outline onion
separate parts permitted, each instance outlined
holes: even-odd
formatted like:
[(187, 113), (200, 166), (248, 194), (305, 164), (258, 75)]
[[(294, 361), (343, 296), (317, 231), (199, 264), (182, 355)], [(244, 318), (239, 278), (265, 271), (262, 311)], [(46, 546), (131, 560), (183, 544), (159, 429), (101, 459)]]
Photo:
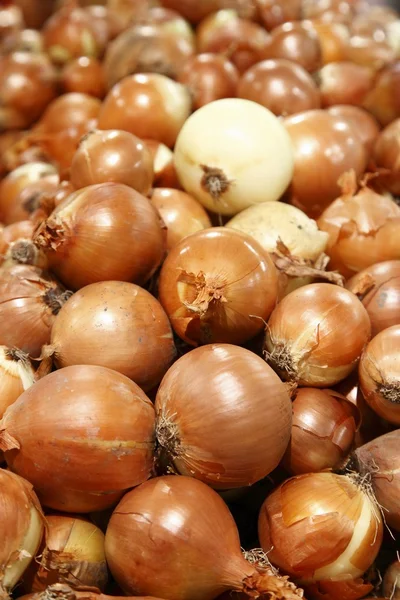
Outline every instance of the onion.
[(364, 305), (369, 315), (371, 322), (373, 336), (385, 329), (394, 325), (400, 325), (400, 260), (377, 263), (360, 272), (348, 281), (346, 287), (358, 296)]
[(321, 46), (317, 34), (309, 27), (301, 22), (289, 22), (283, 24), (272, 31), (271, 36), (266, 47), (262, 53), (264, 59), (278, 58), (292, 61), (298, 64), (311, 73), (317, 70), (321, 65)]
[(302, 9), (302, 14), (303, 18), (312, 19), (316, 19), (322, 22), (330, 22), (333, 20), (337, 22), (349, 22), (358, 8), (357, 2), (353, 2), (352, 0), (325, 0), (319, 3), (315, 3), (314, 0), (303, 0)]
[(380, 332), (369, 342), (361, 358), (359, 368), (359, 377), (361, 390), (366, 401), (377, 414), (391, 423), (400, 426), (400, 369), (398, 363), (398, 357), (400, 350), (400, 325), (395, 325)]
[(314, 20), (312, 21), (303, 21), (304, 25), (307, 27), (317, 35), (320, 44), (321, 54), (321, 63), (324, 65), (334, 62), (348, 60), (348, 56), (347, 56), (350, 33), (348, 27), (342, 23), (334, 22), (323, 22), (319, 20)]
[(239, 79), (239, 75), (238, 71), (234, 65), (228, 58), (221, 54), (205, 53), (201, 53), (186, 60), (178, 74), (178, 81), (187, 86), (191, 94), (193, 102), (193, 109), (195, 110), (213, 101), (236, 96), (236, 90)]
[(73, 186), (77, 189), (94, 184), (110, 182), (122, 183), (145, 195), (149, 193), (153, 178), (153, 169), (151, 153), (146, 146), (140, 139), (128, 132), (115, 130), (108, 131), (93, 131), (89, 133), (82, 139), (71, 164), (70, 179)]
[(17, 265), (7, 269), (3, 269), (0, 273), (0, 343), (11, 348), (16, 347), (35, 358), (39, 356), (43, 345), (49, 342), (51, 330), (55, 317), (63, 304), (72, 293), (67, 291), (52, 278), (36, 267), (25, 265)]
[(160, 74), (152, 73), (150, 74), (139, 74), (128, 76), (114, 86), (105, 99), (99, 114), (98, 125), (100, 129), (120, 129), (131, 132), (141, 138), (154, 139), (172, 147), (182, 126), (190, 114), (191, 104), (189, 91), (182, 85)]
[(52, 270), (72, 288), (76, 289), (97, 281), (112, 280), (142, 282), (149, 279), (161, 262), (164, 251), (164, 238), (161, 224), (158, 214), (147, 198), (125, 185), (114, 183), (104, 183), (86, 187), (72, 194), (54, 210), (50, 217), (39, 226), (34, 237), (34, 243), (46, 253)]
[(241, 552), (238, 532), (232, 516), (224, 502), (217, 493), (201, 482), (190, 477), (157, 477), (126, 494), (112, 515), (106, 534), (106, 558), (113, 575), (126, 593), (158, 594), (168, 600), (212, 600), (225, 591), (243, 591), (253, 598), (270, 597), (295, 600), (302, 596), (302, 592), (283, 577), (276, 575), (269, 566), (263, 569), (260, 565), (247, 562)]
[(33, 385), (35, 378), (35, 372), (28, 355), (20, 350), (13, 348), (9, 348), (5, 346), (0, 346), (0, 418), (3, 416), (7, 408), (17, 400), (24, 390)]
[(293, 403), (293, 420), (291, 440), (285, 455), (283, 463), (290, 473), (295, 475), (320, 471), (333, 468), (341, 464), (347, 456), (352, 448), (357, 430), (360, 423), (360, 415), (357, 407), (340, 394), (332, 390), (322, 390), (311, 388), (302, 388), (297, 390), (295, 399)]
[(189, 43), (194, 46), (195, 37), (193, 29), (190, 23), (184, 18), (177, 11), (157, 5), (156, 2), (153, 6), (153, 0), (147, 0), (150, 5), (135, 19), (132, 22), (150, 25), (160, 25), (163, 31), (167, 31), (173, 36), (179, 36), (185, 39)]
[[(32, 240), (33, 233), (35, 228), (35, 224), (29, 220), (19, 221), (8, 226), (3, 229), (0, 235), (0, 256), (1, 262), (16, 258), (16, 262), (20, 262), (20, 258), (24, 261), (23, 253), (18, 252), (25, 245), (26, 248), (36, 250), (33, 245)], [(32, 256), (34, 255), (29, 253), (25, 255), (25, 259)]]
[(24, 29), (17, 32), (3, 41), (3, 51), (5, 47), (5, 53), (12, 52), (22, 52), (43, 53), (43, 41), (41, 33), (34, 29)]
[(374, 79), (374, 74), (373, 70), (365, 66), (358, 65), (348, 61), (326, 64), (316, 75), (321, 92), (322, 106), (329, 106), (342, 104), (347, 105), (361, 105), (365, 97), (372, 87)]
[(45, 21), (50, 15), (54, 7), (54, 0), (14, 0), (14, 2), (22, 11), (25, 23), (27, 27), (40, 29)]
[(262, 359), (246, 349), (227, 344), (215, 344), (196, 349), (182, 356), (169, 370), (158, 389), (155, 405), (156, 415), (156, 435), (159, 446), (174, 469), (184, 475), (192, 476), (218, 489), (232, 489), (252, 484), (268, 475), (279, 463), (290, 439), (291, 423), (291, 403), (288, 389)]
[(88, 131), (88, 126), (89, 122), (97, 118), (101, 105), (100, 100), (86, 94), (78, 93), (67, 93), (54, 100), (48, 107), (42, 116), (39, 122), (39, 130), (47, 134), (61, 132), (73, 128), (83, 128), (84, 132)]
[[(293, 170), (293, 154), (289, 138), (284, 128), (273, 114), (265, 108), (247, 100), (239, 99), (223, 99), (209, 104), (196, 111), (185, 123), (178, 137), (175, 148), (175, 164), (179, 178), (185, 190), (210, 210), (219, 214), (232, 215), (255, 203), (278, 200), (290, 182)], [(208, 134), (212, 129), (213, 133), (212, 139)], [(241, 151), (236, 151), (239, 143)]]
[(1, 45), (4, 40), (7, 40), (8, 36), (12, 36), (13, 34), (18, 33), (22, 29), (24, 25), (24, 21), (22, 12), (18, 6), (9, 5), (6, 1), (5, 5), (0, 7), (0, 41)]
[[(379, 183), (382, 181), (384, 188), (394, 195), (400, 195), (400, 117), (386, 127), (380, 134), (375, 144), (373, 157), (378, 167), (384, 169), (379, 179)], [(385, 172), (386, 168), (389, 172)]]
[(392, 600), (400, 600), (400, 558), (399, 558), (391, 564), (386, 571), (383, 580), (383, 592), (386, 597)]
[(1, 505), (0, 520), (0, 527), (2, 542), (0, 548), (0, 595), (5, 598), (9, 598), (8, 594), (17, 583), (30, 563), (40, 544), (44, 528), (44, 520), (39, 502), (29, 482), (14, 474), (4, 469), (0, 469), (0, 501)]
[[(260, 512), (258, 529), (261, 545), (268, 555), (272, 563), (302, 582), (306, 589), (310, 588), (310, 597), (340, 598), (347, 597), (340, 592), (341, 586), (345, 586), (360, 577), (372, 564), (379, 551), (382, 540), (382, 520), (378, 509), (368, 491), (364, 491), (362, 482), (357, 479), (330, 473), (312, 473), (294, 477), (286, 481), (265, 500)], [(361, 585), (360, 593), (350, 597), (360, 598), (373, 588)], [(329, 587), (324, 590), (326, 583)], [(320, 595), (315, 594), (319, 589)]]
[(391, 65), (396, 58), (395, 52), (388, 42), (385, 40), (377, 40), (365, 35), (354, 35), (349, 39), (346, 51), (346, 59), (354, 63), (372, 68), (379, 75), (380, 70), (387, 65)]
[(250, 19), (256, 16), (257, 12), (257, 1), (251, 0), (203, 0), (200, 2), (197, 0), (162, 0), (162, 5), (168, 8), (175, 10), (191, 22), (197, 23), (210, 14), (222, 9), (232, 9), (236, 11), (240, 17)]
[(172, 151), (164, 144), (155, 140), (144, 139), (143, 140), (149, 149), (152, 155), (154, 176), (153, 181), (153, 188), (161, 187), (178, 189), (181, 187), (177, 177), (174, 161), (174, 156)]
[(258, 0), (258, 9), (260, 14), (260, 18), (267, 30), (271, 30), (289, 21), (299, 21), (302, 17), (302, 0), (286, 0), (283, 2), (280, 0)]
[(311, 217), (317, 217), (340, 193), (340, 188), (337, 182), (341, 175), (350, 169), (354, 169), (358, 176), (363, 175), (367, 162), (367, 157), (364, 146), (352, 127), (345, 121), (322, 110), (314, 110), (287, 117), (284, 122), (286, 128), (291, 138), (294, 148), (294, 172), (291, 188), (292, 203), (299, 207)]
[(152, 203), (157, 209), (161, 217), (167, 228), (167, 250), (170, 250), (186, 237), (201, 230), (206, 229), (211, 227), (211, 222), (204, 208), (191, 196), (180, 190), (165, 188), (157, 188), (152, 191), (150, 199)]
[(241, 78), (237, 91), (238, 97), (257, 102), (272, 111), (275, 115), (284, 116), (308, 110), (320, 108), (321, 102), (320, 94), (316, 84), (307, 71), (299, 65), (286, 59), (272, 59), (257, 63), (245, 72)]
[[(126, 598), (126, 596), (111, 596), (89, 590), (85, 591), (72, 589), (70, 586), (64, 583), (55, 584), (49, 585), (45, 591), (20, 596), (21, 600), (99, 600), (122, 600)], [(135, 596), (135, 600), (161, 600), (153, 597), (139, 597)]]
[(336, 384), (347, 376), (356, 366), (362, 352), (370, 337), (371, 328), (368, 313), (354, 294), (340, 287), (325, 283), (315, 283), (300, 288), (292, 292), (281, 301), (272, 313), (267, 326), (265, 341), (265, 356), (272, 366), (286, 379), (302, 385), (316, 387), (326, 387)]
[[(60, 178), (56, 172), (45, 174), (46, 168), (40, 177), (41, 166), (37, 172), (38, 179), (30, 182), (26, 180), (25, 174), (21, 172), (21, 177), (15, 180), (15, 192), (21, 185), (25, 185), (16, 195), (12, 194), (8, 195), (4, 193), (4, 200), (2, 208), (5, 222), (13, 224), (32, 217), (35, 212), (40, 206), (45, 204), (55, 195), (59, 188)], [(40, 163), (30, 162), (25, 165), (27, 171), (30, 164), (32, 168), (32, 173), (29, 173), (28, 177), (33, 176), (35, 171)], [(12, 172), (18, 173), (18, 168)]]
[(384, 126), (389, 124), (396, 119), (400, 117), (400, 59), (387, 66), (379, 72), (376, 78), (374, 87), (367, 96), (364, 101), (363, 106), (376, 117), (379, 122)]
[(175, 349), (170, 325), (167, 317), (159, 302), (145, 290), (134, 284), (116, 281), (109, 281), (92, 284), (81, 289), (65, 305), (56, 318), (52, 331), (51, 342), (58, 367), (83, 364), (95, 364), (113, 369), (129, 377), (145, 390), (149, 390), (158, 384), (175, 358)]
[(399, 258), (399, 241), (398, 230), (400, 222), (400, 208), (390, 197), (378, 194), (366, 186), (369, 181), (363, 182), (358, 193), (354, 173), (346, 173), (341, 181), (342, 187), (342, 196), (336, 199), (323, 213), (318, 221), (319, 228), (329, 234), (329, 239), (326, 252), (330, 257), (330, 268), (338, 270), (346, 278), (376, 263)]
[(34, 592), (45, 591), (49, 585), (57, 583), (68, 584), (74, 587), (93, 587), (103, 590), (107, 582), (108, 577), (104, 546), (105, 538), (101, 530), (88, 520), (80, 517), (61, 515), (46, 515), (46, 538), (32, 567), (25, 578), (24, 586), (27, 591)]
[(102, 99), (106, 94), (106, 90), (105, 79), (102, 65), (97, 59), (83, 56), (76, 59), (68, 63), (62, 71), (61, 82), (64, 93), (82, 93)]
[(66, 367), (44, 377), (22, 394), (16, 402), (8, 408), (0, 424), (0, 448), (4, 451), (8, 466), (16, 473), (27, 478), (34, 486), (43, 504), (51, 508), (68, 512), (91, 512), (112, 506), (125, 490), (146, 480), (150, 475), (153, 463), (154, 410), (150, 401), (138, 386), (126, 377), (112, 370), (97, 366), (85, 366)]
[(380, 132), (380, 128), (375, 118), (365, 110), (358, 106), (344, 105), (329, 106), (328, 112), (336, 117), (338, 117), (347, 122), (353, 129), (361, 139), (369, 156), (371, 155), (375, 142)]
[(195, 345), (213, 342), (242, 343), (248, 340), (262, 330), (264, 321), (268, 318), (275, 305), (277, 296), (277, 274), (272, 261), (255, 240), (240, 232), (224, 228), (211, 228), (194, 234), (183, 240), (171, 250), (162, 267), (159, 280), (159, 298), (170, 319), (172, 326), (179, 337), (191, 345)]

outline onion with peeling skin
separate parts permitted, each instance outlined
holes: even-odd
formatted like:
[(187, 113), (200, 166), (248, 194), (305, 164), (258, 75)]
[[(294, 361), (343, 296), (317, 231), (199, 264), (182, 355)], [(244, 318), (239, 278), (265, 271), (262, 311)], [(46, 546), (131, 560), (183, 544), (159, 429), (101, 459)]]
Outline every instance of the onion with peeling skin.
[(35, 371), (28, 355), (22, 351), (15, 348), (9, 348), (5, 346), (0, 346), (0, 418), (2, 418), (7, 408), (17, 400), (19, 396), (35, 382)]
[[(233, 215), (256, 203), (278, 200), (290, 182), (293, 171), (293, 152), (289, 136), (277, 118), (267, 109), (251, 101), (240, 99), (224, 99), (210, 103), (198, 110), (187, 119), (180, 132), (175, 147), (175, 164), (179, 178), (185, 190), (203, 204), (208, 209), (221, 215)], [(212, 139), (209, 135), (211, 129), (213, 133)]]
[(302, 22), (288, 22), (274, 29), (268, 42), (262, 53), (262, 59), (268, 59), (277, 58), (290, 60), (300, 65), (307, 71), (312, 73), (318, 69), (321, 65), (321, 45), (317, 35), (312, 29)]
[[(378, 183), (383, 185), (384, 189), (395, 195), (400, 196), (400, 117), (388, 125), (380, 134), (374, 147), (373, 158), (378, 168), (383, 170), (379, 178)], [(386, 169), (390, 170), (387, 173)]]
[(361, 106), (363, 101), (367, 94), (372, 88), (375, 75), (374, 71), (366, 66), (358, 65), (349, 61), (344, 61), (327, 64), (315, 74), (321, 92), (322, 106), (324, 107), (343, 104)]
[(150, 150), (152, 156), (154, 176), (153, 181), (153, 188), (161, 187), (167, 188), (182, 189), (178, 179), (174, 163), (174, 156), (172, 151), (164, 144), (155, 140), (143, 139), (144, 142)]
[(361, 139), (366, 149), (368, 156), (372, 154), (375, 142), (378, 137), (380, 130), (379, 124), (373, 116), (361, 107), (349, 105), (336, 105), (328, 108), (328, 112), (333, 115), (347, 121)]

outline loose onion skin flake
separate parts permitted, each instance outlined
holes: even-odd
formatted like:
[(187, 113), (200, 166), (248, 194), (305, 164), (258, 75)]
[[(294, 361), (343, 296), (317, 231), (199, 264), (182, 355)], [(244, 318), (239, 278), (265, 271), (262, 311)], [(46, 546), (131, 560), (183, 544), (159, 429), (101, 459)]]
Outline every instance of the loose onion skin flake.
[(246, 349), (227, 344), (213, 344), (196, 349), (180, 358), (169, 370), (158, 389), (155, 405), (156, 413), (156, 434), (159, 445), (173, 468), (181, 474), (192, 476), (218, 489), (230, 489), (250, 485), (268, 475), (278, 464), (288, 444), (291, 428), (291, 406), (289, 389), (261, 359)]
[(278, 288), (278, 278), (276, 269), (269, 255), (249, 236), (240, 232), (225, 228), (213, 228), (198, 232), (186, 238), (171, 250), (162, 267), (159, 280), (159, 299), (170, 319), (172, 326), (179, 337), (191, 345), (215, 342), (243, 343), (261, 331), (276, 303)]
[(0, 449), (4, 451), (8, 466), (19, 475), (25, 475), (34, 486), (43, 504), (56, 510), (81, 513), (99, 510), (112, 506), (121, 496), (123, 491), (144, 481), (150, 476), (153, 464), (154, 428), (154, 409), (150, 401), (141, 389), (128, 378), (112, 370), (97, 366), (70, 366), (47, 375), (26, 391), (19, 398), (7, 411), (0, 423)]

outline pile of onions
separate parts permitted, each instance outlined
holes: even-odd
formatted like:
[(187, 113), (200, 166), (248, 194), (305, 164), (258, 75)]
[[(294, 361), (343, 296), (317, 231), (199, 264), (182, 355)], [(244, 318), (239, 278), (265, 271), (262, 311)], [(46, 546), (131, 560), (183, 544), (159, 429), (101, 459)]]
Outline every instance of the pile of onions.
[[(374, 149), (373, 157), (377, 167), (384, 170), (379, 181), (382, 181), (385, 188), (391, 193), (395, 195), (400, 195), (400, 118), (394, 121), (390, 124), (382, 131), (377, 140)], [(385, 172), (387, 170), (390, 172)]]
[(161, 269), (159, 281), (159, 298), (177, 335), (189, 344), (195, 345), (214, 342), (243, 343), (261, 331), (276, 303), (278, 290), (278, 276), (272, 260), (255, 240), (240, 232), (225, 228), (213, 228), (200, 231), (184, 239), (170, 251)]
[(38, 357), (41, 353), (42, 346), (49, 342), (51, 330), (55, 318), (62, 306), (71, 295), (71, 292), (67, 291), (54, 279), (40, 269), (29, 265), (14, 265), (8, 268), (3, 268), (0, 274), (0, 344), (11, 348), (15, 347), (27, 353), (34, 358)]
[(302, 22), (289, 22), (283, 24), (272, 31), (271, 36), (263, 52), (263, 58), (277, 58), (290, 60), (300, 65), (307, 71), (312, 73), (318, 69), (321, 65), (321, 45), (318, 36), (312, 29)]
[(34, 383), (35, 379), (35, 371), (28, 355), (20, 350), (13, 348), (9, 348), (5, 346), (0, 346), (0, 419), (3, 416), (7, 408), (17, 400), (20, 395)]
[(231, 489), (253, 484), (266, 476), (278, 465), (289, 442), (291, 427), (291, 402), (288, 388), (262, 359), (248, 350), (228, 344), (214, 344), (204, 346), (182, 356), (170, 369), (164, 378), (158, 390), (155, 404), (157, 441), (170, 466), (181, 474), (194, 477), (218, 489)]
[(327, 283), (315, 283), (300, 288), (287, 295), (277, 306), (272, 313), (267, 325), (265, 339), (265, 355), (267, 360), (278, 372), (284, 378), (304, 386), (328, 387), (337, 383), (347, 377), (356, 366), (363, 350), (370, 338), (371, 326), (367, 311), (357, 297), (346, 289)]
[(72, 194), (53, 211), (49, 218), (42, 223), (35, 233), (34, 243), (46, 253), (51, 268), (70, 288), (77, 289), (93, 282), (110, 280), (144, 282), (152, 275), (159, 265), (164, 255), (164, 235), (161, 221), (157, 212), (148, 199), (126, 185), (117, 183), (105, 183), (86, 187)]
[(69, 584), (73, 587), (93, 587), (103, 591), (108, 579), (108, 576), (104, 545), (105, 539), (103, 532), (95, 525), (88, 520), (81, 517), (63, 515), (46, 515), (46, 536), (36, 558), (24, 578), (24, 587), (26, 591), (33, 592), (45, 591), (49, 585), (57, 583)]
[(15, 403), (9, 407), (0, 423), (0, 449), (4, 451), (8, 466), (16, 473), (27, 478), (34, 486), (43, 504), (58, 511), (83, 513), (99, 510), (112, 506), (121, 496), (123, 491), (139, 484), (149, 478), (153, 464), (154, 426), (154, 407), (141, 389), (128, 378), (112, 370), (97, 366), (84, 365), (68, 367), (47, 375), (23, 393)]
[(51, 347), (58, 367), (83, 364), (92, 364), (110, 368), (127, 376), (146, 391), (158, 384), (175, 358), (175, 348), (170, 323), (161, 305), (149, 292), (134, 284), (117, 281), (106, 281), (92, 284), (81, 289), (63, 306), (54, 323), (51, 336)]
[(360, 298), (370, 317), (373, 336), (385, 329), (394, 325), (400, 325), (400, 260), (394, 260), (374, 264), (353, 276), (347, 283), (346, 287)]
[(301, 388), (297, 391), (293, 405), (293, 423), (290, 443), (285, 455), (283, 463), (287, 470), (294, 475), (321, 471), (334, 468), (341, 464), (347, 456), (352, 448), (357, 430), (360, 424), (360, 415), (357, 407), (343, 396), (335, 391), (327, 389)]
[(9, 598), (8, 594), (17, 583), (21, 577), (38, 550), (44, 530), (44, 520), (38, 499), (33, 491), (32, 485), (27, 481), (11, 472), (0, 468), (0, 502), (1, 506), (0, 517), (1, 542), (0, 551), (0, 597)]
[(113, 513), (106, 534), (106, 556), (111, 572), (125, 593), (160, 595), (167, 600), (212, 600), (226, 591), (238, 591), (255, 598), (262, 597), (280, 598), (284, 600), (298, 600), (303, 593), (285, 578), (275, 574), (271, 568), (248, 562), (242, 554), (238, 532), (233, 518), (224, 502), (217, 493), (201, 482), (191, 478), (168, 476), (153, 479), (126, 494)]
[[(258, 528), (260, 541), (271, 562), (305, 586), (307, 595), (310, 590), (310, 597), (325, 598), (329, 600), (346, 597), (361, 598), (372, 589), (372, 585), (362, 583), (359, 579), (372, 564), (381, 546), (383, 530), (380, 512), (369, 493), (357, 479), (331, 473), (312, 473), (297, 476), (286, 481), (265, 500), (260, 512)], [(345, 591), (348, 587), (355, 595), (347, 596)]]
[(390, 196), (378, 194), (364, 184), (357, 190), (354, 173), (346, 173), (342, 180), (342, 195), (333, 202), (323, 213), (318, 220), (318, 227), (329, 234), (329, 239), (326, 251), (330, 258), (330, 268), (338, 270), (344, 277), (349, 277), (362, 270), (377, 263), (398, 258), (400, 251), (400, 241), (398, 233), (400, 222), (400, 208)]
[[(289, 136), (280, 122), (270, 111), (255, 103), (242, 99), (224, 99), (207, 104), (190, 116), (182, 127), (175, 146), (175, 164), (179, 178), (185, 190), (199, 201), (208, 209), (218, 214), (233, 215), (253, 204), (278, 200), (289, 184), (293, 173), (293, 153)], [(237, 152), (238, 143), (242, 151)], [(214, 136), (208, 136), (211, 129)]]
[(112, 182), (125, 184), (144, 195), (148, 194), (152, 185), (153, 175), (153, 165), (150, 151), (140, 139), (128, 132), (116, 130), (102, 131), (91, 131), (82, 139), (71, 163), (70, 180), (73, 186), (78, 189), (95, 184)]

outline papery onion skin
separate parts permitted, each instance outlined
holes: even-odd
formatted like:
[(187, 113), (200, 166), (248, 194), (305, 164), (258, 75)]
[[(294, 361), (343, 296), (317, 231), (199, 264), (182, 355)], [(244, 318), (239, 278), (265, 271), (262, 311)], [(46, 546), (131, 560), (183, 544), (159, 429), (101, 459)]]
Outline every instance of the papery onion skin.
[(359, 364), (359, 377), (361, 390), (367, 403), (378, 415), (395, 425), (400, 426), (400, 367), (398, 361), (400, 350), (400, 325), (395, 325), (380, 332), (371, 340), (365, 349)]
[[(159, 299), (170, 319), (172, 326), (179, 337), (191, 345), (215, 342), (243, 343), (262, 330), (264, 321), (268, 318), (275, 305), (278, 291), (278, 279), (276, 270), (272, 260), (256, 241), (243, 233), (225, 228), (212, 228), (195, 233), (183, 240), (171, 250), (162, 267), (159, 280)], [(235, 255), (235, 263), (231, 261)]]
[(43, 222), (34, 235), (34, 241), (47, 255), (51, 269), (70, 287), (76, 289), (95, 282), (109, 280), (144, 282), (151, 276), (159, 265), (164, 255), (164, 235), (159, 215), (148, 199), (124, 184), (104, 183), (86, 187), (72, 194), (56, 208), (47, 220)]
[(20, 350), (13, 348), (8, 348), (5, 346), (0, 346), (0, 418), (2, 418), (7, 408), (17, 400), (24, 390), (33, 385), (35, 378), (35, 371), (28, 355)]
[(330, 473), (312, 473), (294, 477), (286, 481), (265, 500), (260, 512), (258, 528), (261, 545), (268, 555), (272, 563), (306, 584), (315, 581), (339, 581), (344, 578), (357, 579), (370, 567), (379, 551), (381, 545), (383, 531), (382, 522), (378, 508), (358, 484), (347, 477)]
[(321, 46), (318, 37), (314, 31), (301, 22), (289, 22), (283, 24), (272, 31), (270, 39), (262, 54), (263, 59), (279, 58), (290, 60), (302, 66), (306, 71), (313, 72), (317, 70), (321, 65)]
[(150, 293), (136, 285), (126, 282), (110, 281), (91, 284), (77, 291), (57, 316), (52, 329), (51, 344), (57, 366), (62, 367), (83, 364), (93, 364), (113, 369), (130, 378), (144, 390), (149, 390), (159, 383), (173, 361), (176, 353), (170, 323), (161, 305)]
[[(196, 111), (185, 123), (178, 137), (175, 148), (175, 164), (178, 176), (185, 190), (192, 195), (209, 210), (222, 215), (233, 215), (255, 203), (278, 200), (290, 182), (293, 171), (293, 153), (289, 137), (285, 129), (274, 115), (262, 106), (247, 100), (239, 99), (224, 99), (210, 103)], [(241, 145), (241, 153), (237, 152), (237, 143)], [(213, 138), (209, 136), (210, 127), (213, 131)]]
[(369, 157), (372, 153), (376, 139), (377, 140), (380, 130), (380, 126), (374, 117), (364, 109), (360, 107), (349, 105), (336, 105), (328, 108), (328, 112), (333, 115), (341, 118), (349, 123), (353, 128), (361, 139)]
[(278, 465), (289, 442), (291, 427), (291, 403), (288, 389), (262, 359), (245, 349), (227, 344), (213, 344), (196, 349), (180, 358), (167, 373), (158, 390), (155, 404), (156, 416), (156, 433), (159, 445), (166, 454), (171, 465), (181, 474), (194, 477), (218, 489), (231, 489), (253, 484), (269, 474)]
[[(153, 463), (154, 409), (150, 401), (138, 386), (126, 377), (112, 370), (97, 366), (86, 365), (63, 368), (44, 377), (20, 396), (17, 402), (10, 406), (0, 424), (0, 448), (4, 451), (8, 466), (15, 472), (21, 475), (25, 474), (33, 484), (43, 504), (48, 507), (66, 512), (91, 512), (112, 506), (124, 490), (139, 484), (149, 478)], [(28, 403), (30, 410), (25, 409)]]
[(377, 140), (374, 148), (373, 157), (378, 168), (388, 169), (389, 173), (383, 172), (379, 180), (383, 185), (386, 190), (395, 195), (400, 195), (400, 117), (391, 123), (382, 131)]
[(341, 287), (325, 283), (315, 283), (300, 288), (287, 295), (273, 311), (268, 322), (265, 339), (265, 355), (270, 364), (286, 379), (294, 381), (302, 386), (328, 387), (338, 383), (354, 370), (365, 346), (370, 339), (371, 327), (367, 311), (355, 295)]
[(356, 432), (360, 423), (360, 415), (357, 408), (343, 396), (332, 390), (323, 390), (312, 388), (301, 388), (297, 391), (293, 405), (293, 421), (291, 439), (283, 460), (283, 464), (291, 474), (296, 475), (320, 471), (337, 467), (345, 459), (352, 448)]

